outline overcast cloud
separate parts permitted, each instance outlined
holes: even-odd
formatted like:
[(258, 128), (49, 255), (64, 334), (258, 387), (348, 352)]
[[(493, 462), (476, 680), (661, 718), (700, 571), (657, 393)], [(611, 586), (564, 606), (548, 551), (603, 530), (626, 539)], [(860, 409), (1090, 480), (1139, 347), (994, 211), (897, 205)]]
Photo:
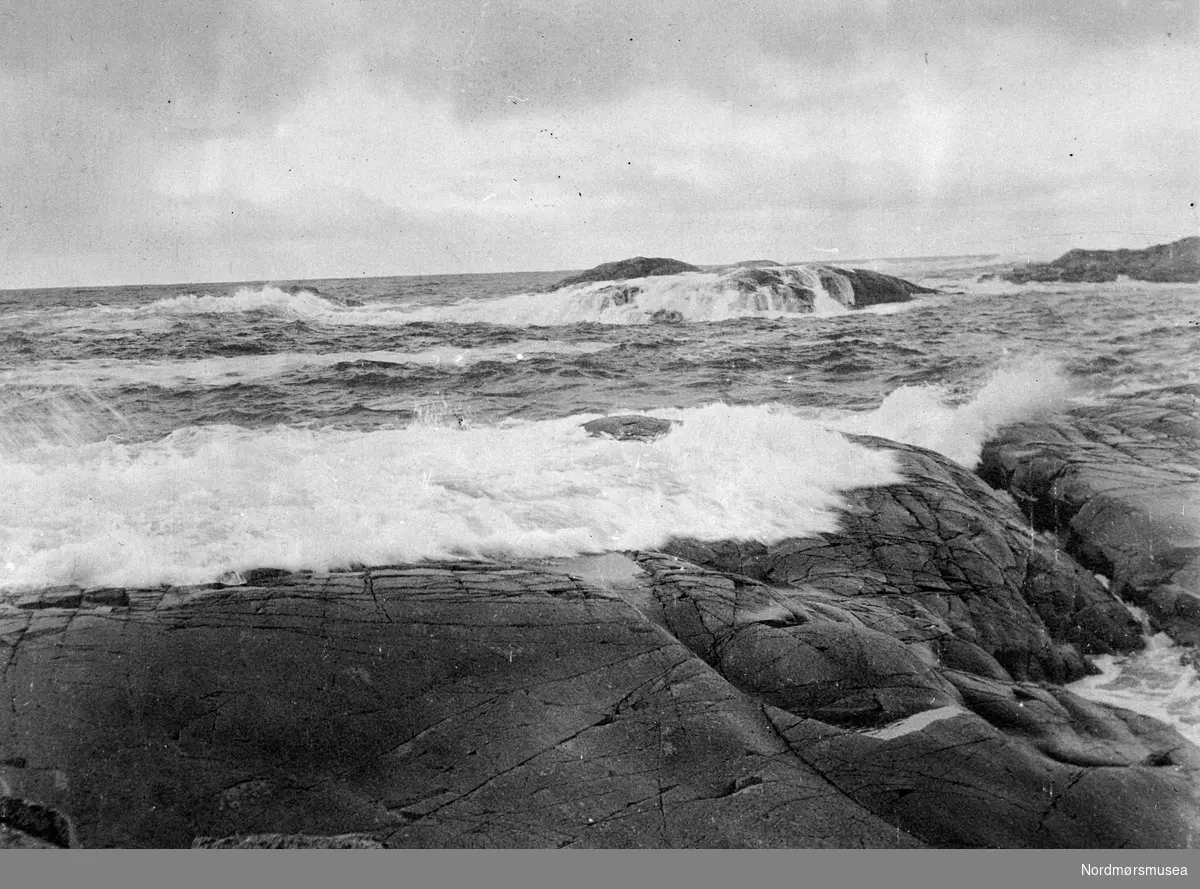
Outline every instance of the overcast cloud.
[(714, 263), (746, 258), (854, 257), (992, 252), (1052, 255), (1071, 246), (1140, 246), (1198, 233), (1200, 62), (1194, 1), (822, 2), (634, 2), (630, 0), (445, 0), (418, 2), (285, 0), (14, 3), (0, 11), (0, 287), (577, 268), (641, 253)]

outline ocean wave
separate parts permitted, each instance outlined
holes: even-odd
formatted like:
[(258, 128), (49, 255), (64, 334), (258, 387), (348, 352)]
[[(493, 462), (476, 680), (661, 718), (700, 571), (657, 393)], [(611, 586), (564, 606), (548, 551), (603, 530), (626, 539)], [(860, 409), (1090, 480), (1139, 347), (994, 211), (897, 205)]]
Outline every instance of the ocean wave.
[(1006, 364), (968, 398), (937, 385), (901, 386), (872, 411), (815, 411), (771, 405), (661, 409), (650, 413), (676, 422), (669, 434), (650, 444), (589, 438), (580, 427), (596, 414), (478, 426), (458, 411), (426, 412), (410, 427), (367, 432), (330, 428), (204, 426), (182, 428), (155, 442), (86, 441), (86, 422), (42, 423), (39, 437), (0, 444), (0, 470), (6, 479), (8, 497), (0, 510), (0, 590), (67, 583), (124, 585), (207, 582), (229, 572), (265, 566), (299, 569), (498, 554), (541, 558), (663, 545), (671, 536), (773, 540), (835, 530), (842, 491), (900, 481), (890, 454), (856, 444), (841, 433), (869, 434), (931, 448), (969, 467), (975, 464), (984, 441), (1003, 424), (1065, 407), (1073, 388), (1057, 363), (1036, 357)]
[[(775, 318), (808, 315), (828, 316), (848, 313), (849, 308), (825, 287), (834, 280), (806, 267), (771, 269), (770, 280), (752, 281), (747, 270), (718, 272), (692, 272), (611, 282), (595, 282), (568, 286), (549, 292), (525, 293), (484, 301), (461, 302), (451, 306), (427, 307), (409, 314), (411, 320), (470, 323), (475, 322), (513, 326), (556, 326), (583, 323), (634, 325), (661, 322), (716, 322), (739, 318)], [(849, 298), (838, 290), (841, 300)]]
[(1012, 356), (994, 371), (988, 381), (972, 394), (965, 397), (946, 386), (932, 383), (897, 388), (887, 395), (878, 407), (869, 411), (854, 412), (827, 410), (817, 413), (832, 427), (845, 432), (874, 435), (934, 450), (969, 468), (977, 464), (984, 443), (1001, 427), (1011, 423), (1064, 410), (1084, 390), (1071, 379), (1059, 361), (1042, 355)]
[(0, 509), (0, 588), (15, 589), (67, 583), (127, 585), (210, 582), (229, 572), (264, 566), (313, 569), (490, 554), (541, 557), (660, 546), (671, 537), (779, 539), (835, 529), (841, 491), (899, 480), (890, 455), (862, 446), (782, 408), (713, 406), (665, 413), (679, 423), (656, 443), (623, 442), (589, 437), (580, 425), (596, 415), (475, 427), (467, 423), (417, 423), (407, 428), (369, 432), (284, 427), (262, 430), (217, 426), (184, 428), (152, 443), (128, 444), (111, 439), (83, 445), (47, 443), (0, 457), (8, 495)]
[(0, 371), (0, 383), (8, 386), (45, 387), (73, 386), (88, 389), (100, 389), (131, 385), (151, 385), (164, 388), (213, 387), (277, 378), (306, 370), (344, 366), (418, 366), (451, 369), (467, 367), (484, 362), (513, 363), (543, 356), (568, 356), (592, 354), (614, 348), (612, 344), (596, 342), (552, 342), (537, 340), (521, 340), (496, 346), (468, 347), (447, 346), (411, 352), (379, 350), (358, 352), (253, 354), (164, 361), (145, 361), (104, 358), (44, 361)]

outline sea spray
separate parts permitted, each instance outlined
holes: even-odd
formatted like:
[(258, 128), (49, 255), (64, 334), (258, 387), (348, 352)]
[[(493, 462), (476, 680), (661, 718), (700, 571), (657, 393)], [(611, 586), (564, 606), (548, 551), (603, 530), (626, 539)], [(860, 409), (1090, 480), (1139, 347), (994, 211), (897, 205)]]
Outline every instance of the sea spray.
[(91, 388), (80, 385), (73, 385), (49, 391), (33, 387), (6, 387), (0, 390), (0, 460), (6, 455), (47, 448), (71, 448), (127, 431), (129, 424), (121, 414)]
[(898, 481), (893, 459), (780, 408), (714, 406), (668, 413), (679, 422), (659, 442), (625, 442), (589, 437), (580, 425), (595, 415), (484, 426), (419, 423), (405, 429), (370, 432), (282, 427), (259, 431), (220, 425), (181, 429), (156, 442), (129, 444), (108, 440), (77, 447), (45, 447), (2, 456), (10, 496), (0, 508), (0, 588), (12, 590), (56, 584), (119, 585), (210, 582), (229, 572), (264, 566), (296, 569), (488, 555), (542, 557), (660, 546), (672, 536), (774, 540), (836, 529), (841, 490)]
[(986, 384), (966, 400), (955, 397), (948, 387), (938, 385), (904, 386), (892, 391), (875, 410), (844, 415), (830, 424), (844, 431), (875, 435), (937, 451), (968, 468), (973, 468), (978, 462), (983, 445), (1003, 425), (1062, 411), (1077, 388), (1064, 373), (1059, 362), (1039, 355), (1010, 359), (996, 370)]

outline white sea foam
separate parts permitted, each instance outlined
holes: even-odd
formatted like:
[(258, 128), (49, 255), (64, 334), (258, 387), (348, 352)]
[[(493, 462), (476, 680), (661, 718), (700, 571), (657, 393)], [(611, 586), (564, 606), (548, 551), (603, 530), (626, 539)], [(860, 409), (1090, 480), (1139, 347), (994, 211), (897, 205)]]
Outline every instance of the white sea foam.
[(953, 395), (947, 388), (935, 385), (905, 386), (890, 393), (876, 410), (841, 415), (838, 419), (831, 419), (831, 425), (844, 431), (871, 434), (935, 450), (971, 469), (978, 461), (983, 444), (1003, 425), (1063, 410), (1074, 390), (1058, 362), (1039, 355), (1012, 360), (996, 371), (988, 382), (964, 403), (955, 404)]
[(1180, 658), (1189, 651), (1174, 644), (1165, 633), (1148, 637), (1146, 650), (1126, 656), (1100, 656), (1094, 661), (1102, 671), (1100, 675), (1090, 676), (1068, 686), (1070, 690), (1087, 699), (1128, 709), (1158, 718), (1170, 724), (1196, 744), (1200, 744), (1200, 677), (1195, 664), (1183, 665)]
[(649, 323), (662, 316), (687, 322), (716, 322), (745, 317), (779, 318), (784, 316), (845, 314), (849, 309), (826, 290), (817, 272), (807, 267), (772, 269), (813, 292), (813, 310), (800, 306), (784, 287), (766, 285), (750, 290), (739, 287), (732, 272), (696, 272), (632, 279), (618, 283), (606, 282), (573, 285), (552, 292), (519, 294), (492, 300), (461, 303), (447, 307), (428, 307), (412, 312), (412, 320), (476, 322), (518, 326), (551, 326), (587, 322), (620, 325)]
[(238, 313), (269, 310), (300, 318), (318, 318), (344, 307), (322, 297), (313, 291), (301, 290), (284, 290), (271, 285), (265, 285), (258, 289), (243, 287), (228, 295), (188, 294), (158, 300), (145, 306), (140, 310), (148, 313), (180, 315)]
[(485, 361), (511, 363), (547, 355), (586, 355), (612, 348), (611, 344), (595, 342), (550, 342), (534, 340), (523, 340), (499, 346), (460, 348), (451, 345), (409, 353), (381, 351), (321, 353), (285, 353), (262, 355), (220, 356), (184, 360), (146, 361), (102, 358), (37, 362), (0, 372), (0, 383), (12, 386), (74, 386), (98, 389), (134, 384), (155, 385), (167, 388), (183, 386), (223, 386), (251, 381), (277, 378), (290, 373), (356, 362), (453, 368), (465, 367)]
[[(786, 284), (767, 282), (755, 287), (745, 283), (745, 271), (729, 270), (690, 273), (575, 285), (549, 292), (522, 293), (503, 297), (463, 300), (449, 305), (419, 306), (401, 302), (374, 301), (365, 305), (346, 304), (311, 291), (266, 285), (240, 288), (229, 294), (194, 293), (164, 298), (138, 306), (98, 306), (54, 310), (55, 325), (66, 327), (99, 323), (115, 329), (142, 328), (154, 329), (191, 316), (261, 313), (312, 323), (339, 326), (394, 326), (413, 322), (484, 323), (509, 326), (555, 326), (589, 322), (615, 325), (646, 324), (663, 317), (688, 322), (715, 322), (744, 317), (776, 318), (803, 315), (828, 316), (848, 313), (854, 289), (835, 269), (801, 265), (768, 269), (788, 283), (813, 291), (812, 309), (796, 299)], [(872, 312), (889, 311), (887, 304), (859, 310)]]
[(358, 562), (371, 564), (468, 555), (558, 556), (657, 546), (673, 535), (768, 540), (835, 529), (841, 490), (897, 481), (891, 455), (860, 446), (785, 409), (717, 406), (663, 413), (679, 422), (667, 436), (650, 444), (589, 437), (580, 426), (589, 416), (478, 427), (417, 424), (407, 429), (360, 432), (279, 427), (265, 431), (226, 426), (181, 429), (152, 444), (45, 442), (0, 454), (0, 474), (6, 481), (6, 496), (0, 506), (0, 588), (8, 590), (64, 583), (129, 585), (212, 581), (225, 573), (259, 566), (322, 569)]

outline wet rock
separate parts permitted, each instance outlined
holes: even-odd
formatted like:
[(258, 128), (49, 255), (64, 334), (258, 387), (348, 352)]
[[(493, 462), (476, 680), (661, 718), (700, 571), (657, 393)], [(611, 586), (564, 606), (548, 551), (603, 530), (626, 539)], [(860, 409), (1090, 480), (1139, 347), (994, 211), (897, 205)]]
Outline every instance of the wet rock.
[(1112, 578), (1112, 590), (1120, 597), (1145, 607), (1179, 641), (1200, 643), (1200, 483), (1200, 420), (1196, 420), (1200, 393), (1190, 386), (1143, 393), (1119, 403), (1077, 409), (1060, 421), (1029, 422), (1007, 427), (984, 447), (979, 473), (993, 485), (1011, 493), (1035, 525), (1062, 535), (1065, 548), (1089, 569)]
[(729, 282), (732, 287), (749, 299), (749, 308), (758, 311), (781, 311), (791, 313), (810, 313), (814, 310), (816, 294), (810, 287), (805, 286), (802, 279), (794, 270), (766, 268), (748, 268), (737, 271), (729, 277)]
[(0, 848), (68, 848), (72, 846), (71, 826), (69, 820), (61, 813), (43, 805), (26, 800), (9, 796), (0, 796)]
[(611, 301), (613, 306), (623, 306), (631, 304), (641, 292), (640, 288), (632, 286), (623, 286), (614, 288), (610, 296)]
[[(852, 269), (832, 268), (825, 271), (823, 279), (831, 272), (848, 280), (853, 292), (853, 300), (848, 305), (859, 308), (872, 305), (910, 301), (914, 295), (939, 293), (938, 290), (924, 287), (898, 277), (861, 269)], [(830, 282), (825, 285), (832, 294), (836, 291), (829, 288), (836, 287), (836, 283)]]
[[(752, 261), (705, 269), (672, 259), (636, 257), (632, 259), (601, 265), (551, 286), (550, 290), (590, 282), (621, 282), (629, 279), (703, 271), (715, 272), (724, 275), (724, 284), (743, 294), (751, 301), (748, 308), (758, 311), (812, 312), (816, 298), (814, 288), (818, 282), (832, 298), (852, 309), (883, 303), (908, 302), (914, 295), (940, 292), (897, 277), (867, 270), (814, 266), (785, 267), (770, 261)], [(615, 306), (628, 304), (639, 293), (639, 288), (614, 286), (600, 291)]]
[(668, 433), (673, 423), (669, 420), (642, 415), (620, 415), (597, 419), (583, 424), (583, 428), (591, 435), (596, 437), (606, 435), (621, 440), (632, 440), (651, 441)]
[(1137, 620), (1091, 575), (1048, 541), (1031, 534), (1026, 521), (1008, 500), (997, 496), (982, 480), (934, 452), (869, 437), (857, 437), (858, 441), (896, 452), (908, 483), (848, 492), (849, 508), (842, 517), (839, 532), (773, 543), (673, 541), (668, 551), (714, 570), (743, 574), (780, 588), (819, 589), (847, 602), (873, 602), (894, 615), (905, 615), (908, 629), (888, 625), (885, 632), (938, 647), (955, 661), (998, 675), (997, 665), (1014, 678), (1068, 682), (1087, 673), (1083, 655), (1133, 650), (1143, 645)]
[(1200, 237), (1188, 237), (1169, 244), (1157, 245), (1143, 249), (1095, 250), (1073, 249), (1050, 263), (1032, 263), (1016, 268), (1002, 276), (1015, 283), (1038, 282), (1111, 282), (1122, 276), (1140, 280), (1159, 282), (1200, 282)]

